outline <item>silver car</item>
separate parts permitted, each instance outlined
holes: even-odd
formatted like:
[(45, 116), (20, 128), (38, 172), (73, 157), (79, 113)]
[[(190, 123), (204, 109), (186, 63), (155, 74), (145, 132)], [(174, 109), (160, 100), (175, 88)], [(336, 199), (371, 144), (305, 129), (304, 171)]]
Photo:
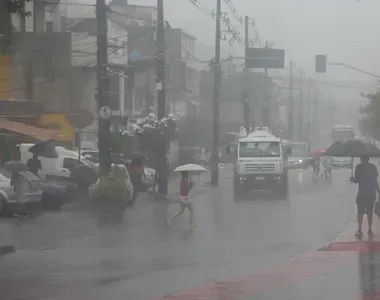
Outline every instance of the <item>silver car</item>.
[[(14, 194), (15, 194), (14, 189), (10, 183), (10, 174), (0, 169), (0, 214), (14, 210), (17, 204)], [(29, 188), (25, 194), (26, 198), (25, 204), (29, 206), (30, 205), (38, 205), (41, 203), (43, 194), (40, 188), (41, 187), (41, 183), (40, 179), (36, 176), (29, 172), (22, 172), (28, 174), (29, 173), (32, 175), (24, 177), (28, 183)]]

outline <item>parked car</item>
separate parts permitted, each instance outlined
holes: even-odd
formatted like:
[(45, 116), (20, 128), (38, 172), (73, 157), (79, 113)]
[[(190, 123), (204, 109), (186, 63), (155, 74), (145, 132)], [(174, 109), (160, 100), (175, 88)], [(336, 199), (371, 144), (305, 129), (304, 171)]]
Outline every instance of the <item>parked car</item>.
[[(145, 163), (149, 163), (147, 164), (149, 165), (144, 167), (145, 178), (143, 187), (143, 191), (145, 191), (150, 188), (154, 185), (156, 171), (153, 169), (153, 165), (151, 160), (147, 159)], [(100, 163), (99, 162), (99, 150), (84, 149), (81, 153), (86, 159), (96, 164)], [(131, 160), (127, 158), (128, 159), (125, 159), (127, 169), (130, 162)], [(144, 155), (148, 153), (146, 153), (141, 154)], [(153, 157), (152, 154), (151, 157)]]
[[(117, 174), (114, 176), (121, 176), (125, 179), (126, 187), (125, 199), (127, 203), (135, 202), (134, 201), (133, 196), (133, 186), (130, 178), (129, 173), (125, 165), (121, 164), (115, 165), (117, 164), (112, 164), (111, 169), (111, 173), (113, 174)], [(90, 187), (90, 192), (91, 194), (95, 193), (99, 180), (97, 182)], [(98, 171), (99, 166), (98, 164), (93, 167)]]
[(350, 157), (332, 157), (332, 160), (333, 168), (339, 169), (346, 168), (351, 168), (351, 166), (352, 162)]
[(99, 151), (97, 150), (88, 149), (84, 149), (81, 151), (81, 155), (90, 161), (95, 164), (98, 164), (99, 162)]
[(148, 189), (153, 187), (155, 183), (156, 172), (157, 171), (151, 168), (145, 167), (144, 170), (145, 177), (143, 180), (143, 184), (142, 191), (147, 191)]
[(43, 193), (42, 202), (41, 204), (42, 208), (53, 209), (60, 209), (63, 205), (76, 199), (75, 196), (76, 195), (75, 184), (69, 181), (50, 180), (42, 181), (41, 188)]
[[(17, 202), (14, 195), (15, 195), (14, 188), (11, 186), (10, 181), (11, 174), (4, 170), (0, 170), (0, 214), (15, 212), (17, 208)], [(41, 189), (40, 183), (41, 183), (38, 177), (29, 172), (24, 172), (32, 174), (26, 178), (27, 180), (29, 189), (27, 190), (26, 195), (26, 206), (37, 206), (41, 204), (43, 193)]]

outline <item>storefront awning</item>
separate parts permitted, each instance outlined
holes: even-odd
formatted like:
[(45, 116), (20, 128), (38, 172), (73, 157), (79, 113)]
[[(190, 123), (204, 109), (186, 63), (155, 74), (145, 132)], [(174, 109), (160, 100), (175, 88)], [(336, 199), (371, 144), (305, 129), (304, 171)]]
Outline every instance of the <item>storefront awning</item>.
[(59, 132), (59, 131), (40, 128), (35, 127), (22, 123), (9, 121), (7, 120), (0, 120), (0, 129), (6, 130), (27, 136), (31, 137), (37, 140), (43, 141), (47, 140), (54, 139), (58, 136)]

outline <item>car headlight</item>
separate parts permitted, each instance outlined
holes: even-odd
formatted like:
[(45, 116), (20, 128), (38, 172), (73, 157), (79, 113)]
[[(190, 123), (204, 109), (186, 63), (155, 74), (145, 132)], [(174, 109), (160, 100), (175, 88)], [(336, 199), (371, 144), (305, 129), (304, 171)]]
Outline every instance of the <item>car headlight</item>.
[(304, 161), (301, 159), (297, 161), (299, 162), (297, 163), (302, 163)]

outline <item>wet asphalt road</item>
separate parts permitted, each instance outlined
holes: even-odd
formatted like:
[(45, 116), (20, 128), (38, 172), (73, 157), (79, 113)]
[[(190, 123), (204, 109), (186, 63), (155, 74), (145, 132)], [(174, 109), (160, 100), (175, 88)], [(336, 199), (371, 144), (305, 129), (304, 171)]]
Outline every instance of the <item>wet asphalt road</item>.
[[(355, 186), (347, 184), (348, 170), (335, 171), (333, 181), (313, 183), (310, 171), (291, 171), (291, 186), (289, 200), (258, 196), (235, 199), (232, 192), (232, 168), (221, 169), (221, 185), (215, 189), (203, 187), (208, 178), (198, 178), (195, 185), (199, 193), (194, 199), (197, 227), (193, 234), (188, 228), (188, 215), (182, 215), (167, 231), (163, 225), (167, 207), (162, 203), (143, 197), (121, 219), (107, 218), (100, 219), (83, 212), (65, 212), (45, 213), (36, 219), (20, 220), (4, 219), (0, 221), (1, 244), (13, 244), (18, 252), (3, 257), (0, 261), (0, 283), (1, 299), (55, 300), (96, 299), (130, 299), (139, 300), (158, 299), (167, 294), (190, 289), (203, 284), (236, 276), (252, 274), (282, 261), (322, 247), (342, 232), (353, 217)], [(169, 212), (174, 214), (178, 207), (172, 207)]]

